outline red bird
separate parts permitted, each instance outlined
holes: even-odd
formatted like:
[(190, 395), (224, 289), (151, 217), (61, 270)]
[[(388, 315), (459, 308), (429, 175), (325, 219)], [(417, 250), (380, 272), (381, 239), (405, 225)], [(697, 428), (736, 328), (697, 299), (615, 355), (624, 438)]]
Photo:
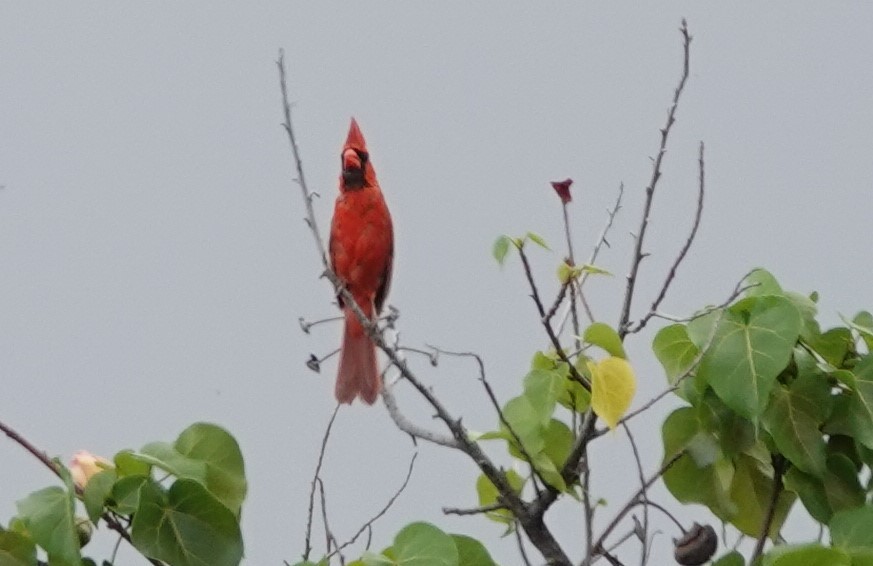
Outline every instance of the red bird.
[[(331, 229), (329, 250), (332, 267), (364, 314), (372, 319), (378, 315), (387, 296), (391, 280), (393, 253), (393, 231), (391, 217), (379, 186), (362, 133), (353, 117), (341, 157), (342, 171), (339, 181), (340, 192), (336, 200)], [(374, 404), (382, 385), (377, 365), (375, 345), (366, 335), (357, 317), (339, 296), (339, 304), (344, 312), (345, 323), (335, 391), (337, 402), (350, 404), (357, 396), (368, 404)]]

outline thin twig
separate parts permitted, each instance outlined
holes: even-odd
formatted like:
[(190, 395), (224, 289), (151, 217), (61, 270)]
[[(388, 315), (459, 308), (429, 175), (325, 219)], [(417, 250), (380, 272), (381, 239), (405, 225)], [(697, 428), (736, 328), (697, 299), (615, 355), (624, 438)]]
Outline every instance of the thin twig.
[(654, 473), (648, 478), (624, 506), (619, 511), (598, 538), (594, 545), (592, 555), (587, 556), (583, 564), (587, 566), (591, 564), (596, 555), (600, 555), (605, 547), (604, 544), (606, 539), (618, 525), (628, 512), (641, 501), (640, 496), (666, 472), (680, 458), (685, 455), (685, 451), (683, 450), (676, 453), (670, 458)]
[[(624, 193), (624, 184), (621, 182), (615, 202), (612, 208), (607, 210), (607, 222), (602, 230), (589, 258), (587, 264), (594, 265), (601, 250), (604, 245), (609, 246), (607, 237), (613, 225), (616, 216), (620, 209)], [(574, 292), (578, 294), (588, 312), (588, 316), (593, 320), (593, 316), (590, 311), (584, 298), (583, 289), (584, 284), (590, 275), (590, 272), (585, 271), (581, 276), (578, 283), (575, 287)], [(558, 329), (558, 334), (562, 333), (570, 314), (569, 306), (562, 316)]]
[(291, 114), (291, 108), (288, 97), (284, 55), (284, 49), (279, 49), (279, 57), (276, 62), (280, 76), (280, 84), (284, 117), (283, 128), (286, 132), (291, 146), (297, 176), (295, 180), (302, 190), (307, 213), (306, 221), (312, 232), (324, 267), (329, 269), (329, 264), (325, 247), (318, 228), (312, 204), (314, 194), (309, 191), (306, 182), (300, 153), (292, 123)]
[(484, 514), (499, 510), (507, 509), (506, 505), (501, 503), (494, 503), (473, 508), (465, 508), (443, 507), (442, 512), (448, 515), (455, 515), (464, 516), (480, 514)]
[(524, 544), (520, 529), (516, 526), (514, 529), (517, 545), (522, 561), (525, 566), (533, 566), (527, 554)]
[(759, 536), (758, 536), (754, 550), (749, 562), (754, 565), (762, 553), (774, 519), (779, 497), (783, 490), (783, 483), (782, 479), (786, 466), (786, 460), (780, 455), (776, 454), (772, 455), (773, 475), (773, 487)]
[(618, 326), (619, 335), (623, 338), (627, 334), (631, 308), (640, 264), (645, 256), (642, 250), (649, 221), (649, 217), (656, 188), (661, 175), (661, 165), (666, 151), (668, 138), (675, 121), (675, 116), (679, 101), (689, 75), (690, 47), (691, 37), (689, 33), (685, 19), (683, 19), (680, 29), (683, 39), (683, 50), (684, 54), (682, 75), (678, 85), (675, 90), (672, 104), (668, 112), (666, 126), (660, 130), (661, 136), (660, 148), (654, 160), (650, 182), (646, 189), (646, 196), (642, 218), (636, 240), (630, 272), (627, 278), (627, 285)]
[(642, 542), (641, 566), (645, 566), (648, 561), (648, 550), (647, 545), (649, 522), (649, 517), (647, 504), (648, 502), (647, 491), (645, 485), (645, 475), (642, 464), (640, 453), (633, 435), (629, 427), (626, 423), (622, 423), (632, 449), (633, 454), (636, 465), (641, 486), (640, 498), (643, 503), (643, 516), (641, 540)]
[(314, 507), (314, 501), (316, 488), (316, 484), (320, 479), (320, 474), (327, 445), (330, 433), (336, 417), (341, 406), (337, 404), (330, 418), (324, 433), (310, 490), (308, 511), (303, 558), (304, 562), (308, 561), (312, 549), (311, 542), (311, 536)]
[(401, 431), (405, 432), (415, 439), (421, 439), (439, 445), (459, 450), (462, 449), (460, 443), (452, 437), (429, 430), (419, 426), (412, 422), (400, 411), (393, 393), (393, 385), (386, 382), (382, 389), (381, 394), (383, 401), (390, 416), (396, 425)]
[(701, 140), (699, 147), (698, 165), (699, 169), (699, 178), (697, 206), (691, 231), (669, 271), (657, 297), (653, 302), (648, 313), (639, 320), (627, 333), (636, 333), (643, 329), (657, 311), (676, 275), (678, 268), (686, 256), (696, 236), (701, 220), (704, 202), (705, 188), (704, 144)]
[(674, 522), (679, 529), (683, 535), (686, 534), (686, 530), (682, 524), (671, 512), (661, 505), (653, 501), (647, 499), (643, 504), (651, 507), (660, 511)]
[(335, 317), (330, 317), (313, 321), (307, 321), (302, 317), (298, 317), (298, 322), (301, 328), (304, 333), (309, 334), (312, 327), (322, 324), (343, 320), (344, 317), (340, 316), (333, 316)]
[(406, 476), (401, 486), (392, 496), (383, 508), (370, 519), (360, 527), (358, 531), (347, 541), (340, 545), (331, 553), (326, 557), (329, 558), (352, 544), (369, 528), (379, 519), (384, 516), (394, 503), (407, 487), (412, 474), (417, 456), (417, 451), (411, 458)]
[[(321, 511), (324, 531), (325, 533), (325, 544), (326, 552), (330, 553), (332, 548), (338, 548), (338, 544), (335, 536), (330, 528), (327, 508), (325, 488), (323, 480), (318, 476), (317, 481), (319, 490)], [(339, 557), (341, 564), (345, 565), (345, 556), (337, 549), (337, 554)]]
[(458, 352), (446, 350), (430, 345), (427, 346), (437, 353), (457, 357), (467, 357), (475, 359), (477, 363), (479, 371), (479, 380), (482, 384), (491, 403), (498, 415), (500, 422), (508, 430), (522, 455), (528, 462), (531, 472), (532, 483), (538, 496), (543, 491), (537, 481), (541, 482), (543, 486), (549, 485), (542, 476), (540, 472), (536, 467), (533, 458), (510, 422), (507, 420), (492, 388), (486, 377), (484, 363), (481, 356), (473, 352)]
[(552, 344), (561, 360), (567, 364), (569, 368), (571, 377), (578, 382), (585, 388), (590, 390), (590, 386), (582, 375), (577, 370), (564, 351), (559, 339), (549, 321), (541, 299), (539, 293), (536, 283), (533, 277), (531, 266), (522, 246), (517, 247), (519, 253), (527, 280), (531, 289), (531, 296), (537, 308), (541, 321)]

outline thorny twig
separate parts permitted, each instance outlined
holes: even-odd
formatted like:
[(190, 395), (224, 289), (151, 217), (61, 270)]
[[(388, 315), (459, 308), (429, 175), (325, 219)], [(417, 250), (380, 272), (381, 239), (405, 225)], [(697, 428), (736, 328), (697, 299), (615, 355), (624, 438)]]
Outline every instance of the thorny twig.
[(308, 561), (312, 549), (311, 542), (311, 535), (316, 485), (320, 480), (320, 474), (329, 437), (334, 423), (340, 407), (338, 403), (330, 418), (324, 433), (318, 458), (310, 489), (306, 531), (303, 558), (303, 562)]
[(691, 231), (669, 271), (657, 297), (653, 302), (648, 313), (641, 318), (633, 327), (629, 329), (627, 333), (636, 333), (643, 329), (649, 321), (656, 313), (675, 277), (678, 269), (690, 248), (696, 236), (702, 216), (705, 191), (704, 143), (700, 141), (698, 159), (699, 177), (697, 206)]
[(403, 492), (406, 488), (410, 480), (414, 467), (417, 456), (417, 451), (411, 458), (406, 476), (401, 486), (392, 496), (383, 508), (370, 519), (360, 527), (358, 531), (347, 541), (340, 545), (331, 553), (326, 557), (329, 558), (352, 544), (369, 528), (388, 511), (397, 499)]
[(679, 101), (689, 75), (690, 43), (692, 39), (689, 33), (685, 19), (683, 19), (680, 31), (683, 37), (683, 48), (684, 52), (683, 71), (680, 81), (674, 92), (672, 104), (669, 110), (665, 127), (661, 131), (661, 139), (659, 151), (653, 162), (652, 175), (649, 184), (646, 189), (646, 197), (639, 231), (636, 236), (636, 240), (630, 272), (627, 278), (627, 285), (618, 326), (618, 333), (623, 338), (628, 332), (628, 326), (639, 266), (645, 256), (642, 250), (649, 221), (649, 217), (656, 187), (661, 175), (661, 166), (666, 150), (669, 134), (675, 122), (675, 115)]

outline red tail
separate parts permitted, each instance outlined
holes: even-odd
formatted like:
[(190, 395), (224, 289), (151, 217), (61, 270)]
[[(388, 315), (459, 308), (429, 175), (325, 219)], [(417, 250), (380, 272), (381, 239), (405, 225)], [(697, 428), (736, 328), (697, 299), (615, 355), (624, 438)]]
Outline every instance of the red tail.
[[(335, 388), (335, 396), (338, 402), (342, 403), (351, 404), (355, 397), (360, 396), (364, 402), (371, 405), (376, 401), (381, 387), (381, 380), (378, 372), (375, 346), (364, 332), (363, 328), (354, 313), (349, 308), (344, 308), (345, 323), (344, 334), (339, 363), (338, 375)], [(371, 317), (372, 306), (363, 312)]]

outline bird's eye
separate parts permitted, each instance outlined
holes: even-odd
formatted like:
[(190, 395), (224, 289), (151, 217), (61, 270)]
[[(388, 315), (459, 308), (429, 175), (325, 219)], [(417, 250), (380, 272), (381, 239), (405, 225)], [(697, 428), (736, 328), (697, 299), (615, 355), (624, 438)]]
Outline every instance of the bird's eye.
[(368, 160), (369, 156), (368, 152), (364, 151), (357, 151), (357, 153), (361, 161), (362, 165), (366, 163)]

